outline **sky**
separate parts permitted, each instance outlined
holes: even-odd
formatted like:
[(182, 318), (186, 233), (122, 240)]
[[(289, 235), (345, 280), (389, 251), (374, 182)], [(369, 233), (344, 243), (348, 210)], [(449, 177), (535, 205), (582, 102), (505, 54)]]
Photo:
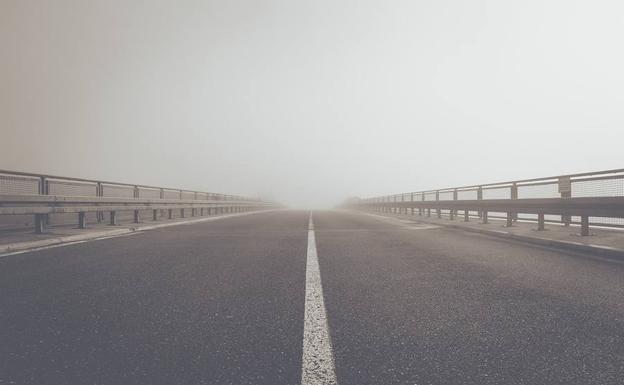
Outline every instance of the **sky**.
[(624, 3), (620, 1), (528, 0), (334, 1), (260, 0), (240, 1), (0, 0), (0, 169), (23, 171), (257, 196), (302, 208), (331, 207), (352, 196), (367, 197), (384, 194), (624, 167)]

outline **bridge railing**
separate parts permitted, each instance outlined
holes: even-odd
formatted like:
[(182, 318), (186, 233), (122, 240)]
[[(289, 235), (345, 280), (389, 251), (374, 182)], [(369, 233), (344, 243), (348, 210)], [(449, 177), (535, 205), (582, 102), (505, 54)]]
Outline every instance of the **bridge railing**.
[(407, 213), (431, 216), (432, 210), (438, 218), (445, 216), (454, 221), (461, 210), (465, 222), (476, 217), (487, 224), (488, 218), (504, 219), (508, 227), (518, 220), (538, 222), (537, 231), (543, 231), (546, 222), (560, 223), (566, 226), (577, 223), (581, 228), (581, 235), (590, 235), (589, 226), (616, 227), (624, 227), (624, 169), (608, 170), (475, 185), (463, 186), (381, 196), (351, 201), (346, 205), (351, 208), (395, 213)]
[(128, 219), (135, 223), (141, 222), (141, 215), (148, 215), (154, 221), (162, 217), (171, 218), (190, 216), (249, 211), (273, 207), (272, 203), (248, 197), (161, 187), (39, 174), (0, 170), (0, 217), (20, 218), (17, 222), (5, 221), (0, 228), (12, 228), (32, 225), (37, 233), (43, 232), (46, 225), (77, 223), (80, 228), (85, 228), (88, 222), (104, 222), (105, 213), (109, 215), (109, 224), (116, 225), (120, 219)]

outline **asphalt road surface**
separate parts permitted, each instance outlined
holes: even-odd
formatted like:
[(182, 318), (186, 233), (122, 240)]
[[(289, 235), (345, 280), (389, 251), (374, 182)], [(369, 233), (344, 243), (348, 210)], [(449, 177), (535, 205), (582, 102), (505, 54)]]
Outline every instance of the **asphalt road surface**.
[[(0, 258), (0, 384), (302, 384), (302, 372), (311, 371), (306, 383), (373, 384), (624, 384), (624, 264), (432, 226), (339, 211), (314, 211), (311, 231), (309, 211), (273, 211), (89, 242)], [(317, 262), (320, 280), (313, 277), (312, 261)]]

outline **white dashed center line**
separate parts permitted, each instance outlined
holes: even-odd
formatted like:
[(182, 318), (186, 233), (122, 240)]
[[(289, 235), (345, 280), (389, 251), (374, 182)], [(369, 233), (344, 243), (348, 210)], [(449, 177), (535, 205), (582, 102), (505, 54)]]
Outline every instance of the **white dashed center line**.
[(305, 307), (302, 370), (302, 385), (324, 385), (337, 384), (334, 362), (323, 295), (316, 245), (312, 213), (310, 213), (309, 221), (306, 272)]

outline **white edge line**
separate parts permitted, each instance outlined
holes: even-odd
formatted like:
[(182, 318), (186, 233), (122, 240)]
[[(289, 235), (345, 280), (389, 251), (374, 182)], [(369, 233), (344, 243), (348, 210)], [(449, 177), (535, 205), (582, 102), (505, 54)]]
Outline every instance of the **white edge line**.
[(156, 225), (151, 225), (110, 230), (93, 233), (71, 235), (64, 237), (54, 238), (38, 241), (25, 242), (9, 245), (0, 246), (5, 248), (6, 252), (0, 252), (0, 258), (32, 252), (73, 245), (90, 241), (94, 241), (139, 234), (145, 231), (173, 226), (188, 225), (222, 219), (248, 215), (269, 211), (273, 210), (262, 210), (252, 212), (231, 214), (170, 223), (164, 223)]

